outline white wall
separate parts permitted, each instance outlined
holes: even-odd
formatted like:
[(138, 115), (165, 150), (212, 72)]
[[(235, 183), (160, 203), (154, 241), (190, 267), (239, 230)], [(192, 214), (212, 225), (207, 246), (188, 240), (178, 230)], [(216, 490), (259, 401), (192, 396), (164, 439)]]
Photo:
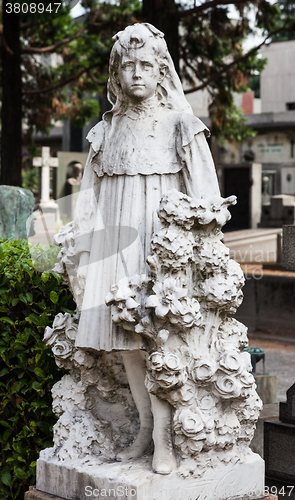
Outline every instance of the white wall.
[(295, 40), (290, 41), (273, 43), (267, 46), (263, 46), (261, 50), (262, 57), (268, 59), (267, 64), (261, 75), (261, 112), (278, 112), (287, 111), (286, 103), (291, 102), (295, 102)]

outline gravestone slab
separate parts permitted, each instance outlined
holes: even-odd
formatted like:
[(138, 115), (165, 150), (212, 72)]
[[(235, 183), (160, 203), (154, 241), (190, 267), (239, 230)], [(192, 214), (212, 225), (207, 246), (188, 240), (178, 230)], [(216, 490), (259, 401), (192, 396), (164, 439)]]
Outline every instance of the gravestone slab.
[(281, 480), (287, 483), (295, 483), (295, 425), (287, 424), (277, 421), (266, 421), (264, 425), (264, 457), (267, 477)]
[(279, 418), (281, 422), (288, 423), (295, 425), (295, 384), (293, 384), (287, 391), (287, 401), (285, 402), (280, 402), (280, 405), (279, 410), (280, 408)]
[(34, 209), (35, 201), (33, 193), (30, 191), (19, 187), (2, 185), (0, 188), (0, 237), (17, 239), (22, 238), (28, 238), (32, 224), (32, 219), (30, 218)]
[(295, 484), (295, 383), (287, 391), (287, 401), (284, 403), (280, 403), (279, 410), (279, 421), (266, 421), (264, 428), (264, 450), (266, 470), (266, 476)]
[(283, 225), (283, 245), (282, 254), (283, 262), (283, 266), (286, 270), (295, 271), (295, 225)]

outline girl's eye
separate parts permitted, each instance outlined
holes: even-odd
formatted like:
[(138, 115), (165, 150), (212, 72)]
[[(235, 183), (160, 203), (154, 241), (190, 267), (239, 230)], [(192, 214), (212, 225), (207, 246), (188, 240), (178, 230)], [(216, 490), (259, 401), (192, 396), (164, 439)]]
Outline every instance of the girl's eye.
[(133, 69), (134, 65), (133, 63), (129, 62), (130, 63), (125, 63), (122, 65), (122, 69), (124, 70), (128, 70)]
[(144, 63), (143, 64), (143, 68), (145, 69), (149, 69), (153, 68), (153, 65), (150, 63), (146, 63), (148, 62)]

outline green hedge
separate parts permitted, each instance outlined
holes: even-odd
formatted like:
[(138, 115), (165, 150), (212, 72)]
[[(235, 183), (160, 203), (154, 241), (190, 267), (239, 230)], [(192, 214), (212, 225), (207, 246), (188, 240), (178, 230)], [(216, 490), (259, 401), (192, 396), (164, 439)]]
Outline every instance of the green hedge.
[[(57, 273), (38, 272), (33, 265), (27, 240), (14, 241), (1, 239), (0, 244), (0, 438), (1, 442), (0, 465), (0, 500), (21, 500), (31, 484), (35, 484), (36, 462), (40, 450), (52, 445), (52, 428), (56, 420), (51, 410), (51, 389), (54, 383), (61, 378), (63, 371), (57, 368), (51, 351), (42, 341), (44, 329), (47, 325), (51, 325), (56, 314), (60, 312), (74, 312), (75, 306), (69, 289)], [(36, 254), (43, 253), (39, 246)]]

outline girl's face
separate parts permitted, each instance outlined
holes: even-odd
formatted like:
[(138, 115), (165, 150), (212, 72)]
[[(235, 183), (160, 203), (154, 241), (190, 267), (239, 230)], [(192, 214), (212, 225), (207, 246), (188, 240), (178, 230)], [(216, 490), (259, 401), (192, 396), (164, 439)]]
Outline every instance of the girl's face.
[(138, 103), (143, 101), (155, 95), (157, 85), (164, 77), (163, 71), (160, 71), (159, 66), (153, 53), (152, 46), (151, 48), (147, 42), (143, 47), (135, 49), (130, 49), (124, 53), (120, 62), (117, 76), (123, 92), (131, 101)]

